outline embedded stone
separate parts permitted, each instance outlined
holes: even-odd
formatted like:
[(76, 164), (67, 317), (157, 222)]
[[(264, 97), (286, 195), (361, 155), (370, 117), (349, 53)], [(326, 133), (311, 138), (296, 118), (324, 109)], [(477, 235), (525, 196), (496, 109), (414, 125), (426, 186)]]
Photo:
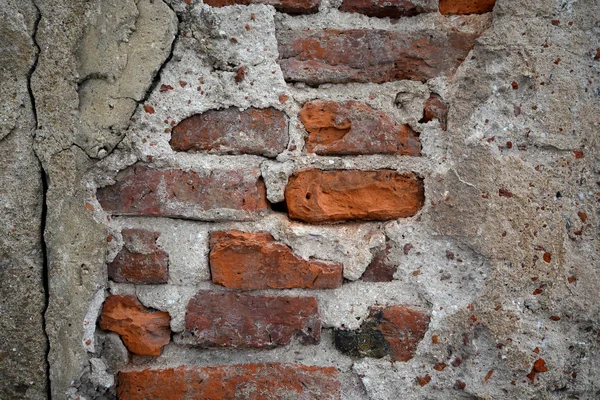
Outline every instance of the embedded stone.
[(396, 306), (380, 307), (371, 307), (369, 316), (358, 330), (352, 331), (341, 328), (334, 331), (334, 343), (341, 352), (356, 357), (369, 357), (380, 358), (390, 354), (392, 361), (407, 361), (413, 358), (418, 345), (427, 331), (430, 319), (428, 315), (420, 311), (403, 306)]

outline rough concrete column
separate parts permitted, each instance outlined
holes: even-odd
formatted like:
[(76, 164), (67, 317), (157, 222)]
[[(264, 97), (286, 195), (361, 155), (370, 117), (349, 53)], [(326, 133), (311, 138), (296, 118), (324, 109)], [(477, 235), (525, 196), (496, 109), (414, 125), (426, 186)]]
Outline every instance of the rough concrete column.
[(37, 24), (38, 14), (32, 2), (4, 0), (0, 2), (0, 329), (0, 399), (47, 399), (46, 357), (47, 345), (42, 316), (45, 306), (42, 231), (43, 184), (40, 165), (33, 151), (33, 142), (36, 120), (32, 102), (28, 89), (28, 80), (37, 56), (37, 48), (32, 38)]

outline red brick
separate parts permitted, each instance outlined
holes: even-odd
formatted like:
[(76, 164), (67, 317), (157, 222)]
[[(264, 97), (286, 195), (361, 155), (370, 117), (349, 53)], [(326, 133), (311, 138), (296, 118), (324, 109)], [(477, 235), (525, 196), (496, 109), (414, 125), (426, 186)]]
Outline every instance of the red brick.
[(205, 291), (200, 291), (188, 304), (186, 316), (186, 330), (192, 334), (197, 344), (201, 347), (234, 347), (257, 348), (271, 348), (286, 344), (296, 335), (302, 343), (316, 343), (320, 340), (321, 326), (317, 302), (314, 297), (298, 297), (253, 295), (245, 293)]
[(220, 7), (234, 5), (241, 5), (262, 4), (273, 5), (278, 11), (293, 14), (308, 14), (317, 12), (320, 4), (320, 0), (205, 0), (204, 3), (213, 7)]
[(409, 16), (414, 16), (422, 13), (437, 12), (437, 0), (360, 0), (344, 0), (340, 8), (340, 11), (361, 13), (373, 17), (384, 17), (397, 18)]
[(119, 372), (117, 392), (119, 400), (142, 400), (147, 399), (176, 400), (225, 400), (234, 399), (263, 400), (304, 399), (337, 400), (341, 399), (341, 390), (336, 368), (274, 363), (245, 364), (203, 367), (180, 367), (172, 369), (161, 369)]
[(112, 280), (119, 283), (150, 284), (159, 284), (168, 282), (168, 257), (167, 253), (156, 246), (156, 240), (159, 236), (159, 233), (140, 229), (124, 229), (122, 232), (124, 242), (124, 246), (112, 262), (107, 265), (108, 277)]
[(260, 171), (256, 169), (216, 170), (199, 172), (176, 169), (160, 170), (141, 165), (137, 165), (128, 168), (117, 175), (117, 184), (98, 189), (96, 197), (106, 212), (118, 215), (136, 215), (174, 217), (197, 219), (211, 219), (211, 216), (204, 218), (201, 213), (207, 211), (219, 211), (226, 209), (244, 211), (246, 215), (267, 209), (266, 192), (264, 184), (260, 178)]
[(252, 108), (242, 111), (236, 108), (230, 108), (222, 110), (212, 110), (201, 114), (197, 114), (185, 119), (173, 128), (170, 144), (174, 151), (208, 151), (223, 154), (250, 154), (274, 157), (286, 149), (288, 141), (287, 120), (283, 112), (271, 108), (267, 109), (258, 109)]
[(418, 345), (423, 338), (428, 329), (430, 319), (428, 315), (420, 311), (401, 306), (389, 306), (380, 309), (381, 315), (381, 321), (378, 328), (382, 333), (390, 349), (390, 353), (393, 360), (398, 361), (407, 361), (413, 358)]
[(395, 31), (354, 29), (356, 30), (318, 30), (278, 31), (280, 63), (286, 82), (303, 82), (314, 86), (325, 83), (371, 82), (379, 83), (406, 79), (422, 81), (441, 76), (451, 76), (473, 47), (480, 33), (464, 33), (446, 30), (425, 30), (407, 33)]
[(392, 248), (388, 240), (385, 248), (377, 253), (376, 253), (371, 262), (361, 277), (361, 280), (369, 282), (389, 282), (393, 281), (393, 277), (398, 267), (389, 261), (388, 257)]
[(412, 174), (401, 174), (391, 170), (361, 171), (348, 170), (336, 171), (306, 170), (291, 176), (285, 191), (285, 198), (290, 218), (312, 223), (333, 222), (349, 220), (386, 220), (413, 216), (419, 211), (424, 202), (424, 188), (422, 179)]
[(443, 101), (439, 95), (432, 93), (429, 99), (425, 102), (423, 117), (420, 123), (426, 123), (434, 119), (438, 119), (441, 127), (444, 131), (447, 130), (447, 122), (448, 110), (447, 106)]
[(420, 156), (421, 146), (417, 133), (412, 130), (409, 125), (397, 125), (390, 116), (384, 113), (373, 109), (365, 104), (354, 101), (339, 103), (332, 101), (313, 101), (305, 104), (300, 112), (299, 117), (309, 134), (306, 145), (307, 151), (322, 155), (392, 154), (415, 156)]
[(493, 10), (496, 0), (439, 0), (439, 12), (446, 15), (459, 14), (480, 14), (490, 12)]
[(124, 296), (112, 295), (107, 298), (104, 304), (100, 320), (100, 325), (101, 329), (108, 330), (118, 333), (121, 337), (125, 345), (131, 352), (139, 355), (152, 356), (160, 356), (162, 347), (169, 343), (171, 333), (169, 325), (170, 319), (168, 312), (150, 311), (138, 302), (137, 298), (133, 296)]
[(268, 233), (247, 233), (236, 231), (212, 233), (210, 239), (210, 267), (213, 282), (224, 286), (228, 288), (250, 290), (274, 288), (279, 289), (297, 288), (318, 289), (335, 288), (341, 286), (343, 279), (343, 268), (341, 264), (337, 264), (304, 260), (294, 254), (288, 246), (275, 242), (274, 238)]

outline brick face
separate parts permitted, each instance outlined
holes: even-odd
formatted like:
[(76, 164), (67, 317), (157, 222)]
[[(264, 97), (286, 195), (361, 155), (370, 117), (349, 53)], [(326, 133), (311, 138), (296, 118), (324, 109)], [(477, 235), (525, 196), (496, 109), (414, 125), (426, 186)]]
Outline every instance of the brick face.
[(160, 170), (141, 165), (135, 165), (118, 174), (117, 184), (98, 189), (97, 197), (104, 210), (115, 215), (138, 215), (172, 217), (181, 217), (195, 219), (213, 218), (202, 216), (202, 212), (228, 209), (253, 213), (267, 209), (266, 192), (263, 182), (259, 179), (260, 171), (253, 169), (241, 169), (229, 171), (216, 170), (199, 172), (176, 169), (168, 170)]
[(423, 13), (433, 12), (437, 11), (437, 0), (349, 0), (344, 0), (340, 8), (341, 11), (361, 13), (371, 17), (386, 17), (397, 18), (417, 15)]
[(389, 241), (388, 241), (385, 248), (374, 255), (373, 259), (361, 277), (361, 280), (368, 282), (389, 282), (393, 281), (393, 277), (398, 267), (392, 263), (388, 258), (390, 254), (391, 248)]
[(168, 257), (167, 253), (156, 246), (156, 240), (159, 236), (158, 232), (149, 231), (138, 229), (124, 229), (122, 232), (124, 242), (124, 246), (111, 263), (107, 266), (109, 279), (119, 283), (148, 284), (159, 284), (168, 282)]
[(204, 3), (214, 7), (220, 7), (232, 5), (237, 5), (264, 4), (273, 5), (278, 11), (293, 14), (309, 14), (317, 12), (320, 4), (320, 0), (205, 0)]
[(334, 222), (349, 220), (386, 220), (414, 216), (424, 204), (424, 189), (422, 180), (412, 174), (400, 174), (392, 170), (360, 171), (345, 170), (336, 171), (304, 170), (290, 177), (285, 193), (286, 204), (291, 218), (311, 223)]
[(354, 29), (356, 30), (320, 30), (282, 31), (278, 32), (280, 63), (285, 79), (290, 82), (304, 82), (310, 85), (317, 85), (325, 83), (371, 82), (379, 83), (405, 79), (422, 81), (441, 76), (451, 76), (473, 47), (479, 34), (437, 30), (426, 30), (408, 33), (394, 31)]
[(119, 334), (128, 350), (135, 354), (149, 356), (160, 356), (162, 347), (169, 343), (171, 331), (169, 326), (170, 320), (169, 314), (165, 312), (151, 311), (147, 309), (139, 303), (136, 297), (132, 296), (124, 296), (112, 295), (107, 298), (104, 304), (100, 320), (100, 329), (109, 330)]
[(321, 367), (273, 363), (204, 367), (181, 367), (173, 369), (162, 369), (119, 372), (117, 392), (120, 400), (162, 399), (193, 400), (261, 399), (268, 400), (298, 399), (341, 400), (341, 390), (336, 368), (330, 367)]
[(420, 155), (421, 145), (417, 134), (407, 125), (397, 125), (391, 117), (384, 113), (373, 109), (365, 104), (354, 101), (339, 103), (332, 101), (313, 101), (305, 104), (300, 112), (299, 117), (309, 134), (306, 145), (307, 151), (322, 155), (391, 154), (415, 156)]
[(449, 14), (480, 14), (490, 12), (493, 10), (496, 0), (439, 0), (439, 9), (440, 13), (448, 15)]
[(385, 307), (371, 307), (369, 316), (359, 330), (353, 331), (337, 328), (334, 334), (335, 345), (339, 350), (352, 356), (381, 358), (389, 354), (394, 361), (407, 361), (413, 358), (418, 345), (423, 338), (428, 329), (429, 321), (429, 316), (420, 311), (403, 306), (389, 306)]
[(213, 110), (186, 118), (173, 128), (170, 144), (174, 151), (207, 151), (225, 154), (250, 154), (274, 157), (286, 149), (288, 141), (287, 120), (283, 112), (273, 109), (257, 109), (253, 108), (242, 111), (235, 108), (221, 110)]
[(341, 264), (332, 264), (315, 261), (306, 261), (293, 254), (290, 248), (283, 244), (276, 243), (271, 235), (267, 233), (247, 233), (235, 231), (228, 232), (213, 232), (210, 237), (210, 267), (213, 282), (229, 288), (250, 290), (274, 288), (278, 289), (297, 288), (320, 289), (335, 288), (341, 286), (343, 279), (343, 268)]
[(271, 348), (286, 344), (296, 335), (303, 343), (317, 343), (320, 339), (321, 325), (316, 298), (310, 297), (298, 297), (255, 295), (245, 293), (200, 291), (188, 304), (185, 322), (186, 330), (192, 334), (197, 344), (201, 347), (228, 347)]
[(419, 122), (424, 123), (437, 119), (438, 119), (443, 130), (447, 130), (448, 107), (441, 98), (440, 96), (434, 93), (430, 97), (426, 102), (424, 108), (423, 119)]

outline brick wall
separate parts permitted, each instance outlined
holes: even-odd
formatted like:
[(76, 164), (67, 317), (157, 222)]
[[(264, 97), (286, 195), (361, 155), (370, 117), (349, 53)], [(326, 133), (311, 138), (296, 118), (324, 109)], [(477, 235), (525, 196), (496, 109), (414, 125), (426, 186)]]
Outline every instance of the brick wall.
[[(463, 265), (482, 263), (472, 251), (410, 236), (424, 214), (448, 197), (428, 190), (432, 163), (443, 164), (449, 99), (444, 90), (490, 22), (494, 1), (398, 0), (387, 1), (347, 0), (334, 2), (270, 0), (206, 1), (204, 5), (191, 1), (179, 4), (180, 30), (172, 59), (161, 73), (157, 86), (134, 116), (127, 137), (130, 147), (113, 166), (114, 176), (94, 177), (87, 209), (109, 226), (107, 269), (109, 292), (99, 311), (98, 332), (91, 336), (115, 380), (119, 399), (198, 398), (324, 399), (363, 398), (365, 381), (351, 365), (362, 358), (404, 363), (415, 357), (422, 342), (439, 343), (432, 324), (433, 304), (414, 289), (416, 279), (438, 279), (454, 288), (466, 273)], [(421, 388), (445, 368), (428, 369), (405, 376)], [(428, 270), (418, 258), (427, 251), (453, 273)], [(126, 350), (120, 357), (107, 357), (108, 342), (120, 343), (111, 332), (118, 334)], [(463, 298), (446, 301), (466, 310), (469, 286), (482, 284), (472, 277)]]

